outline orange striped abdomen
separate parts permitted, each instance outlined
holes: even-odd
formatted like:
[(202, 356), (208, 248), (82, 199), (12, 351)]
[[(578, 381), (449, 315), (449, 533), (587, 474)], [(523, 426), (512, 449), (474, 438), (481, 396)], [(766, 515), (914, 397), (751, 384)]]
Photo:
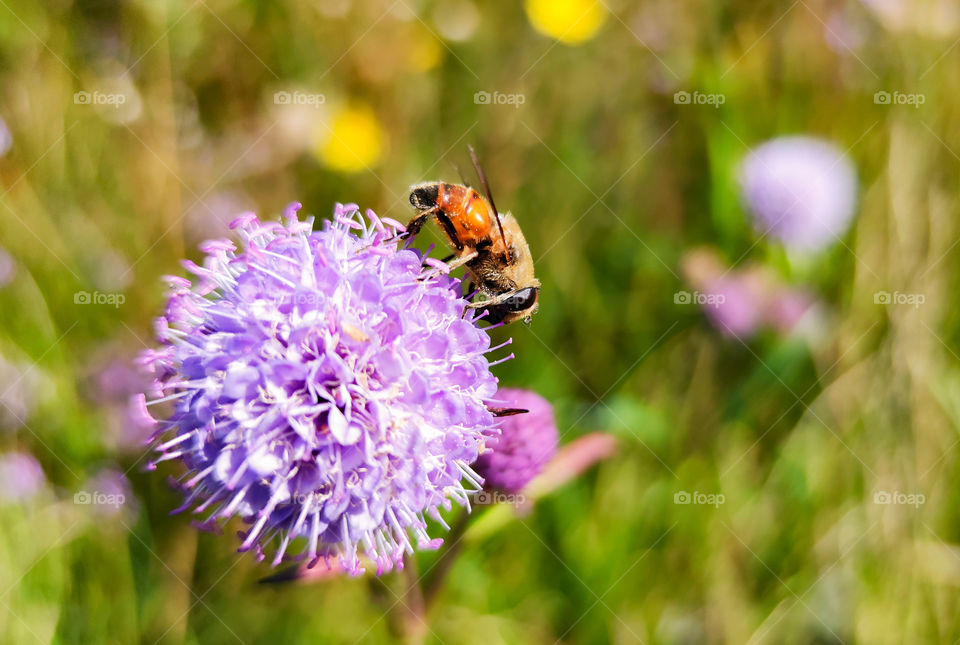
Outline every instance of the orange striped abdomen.
[(438, 191), (437, 204), (451, 222), (461, 243), (468, 246), (473, 246), (489, 237), (492, 224), (492, 210), (487, 202), (474, 190), (461, 185), (449, 184), (441, 184)]

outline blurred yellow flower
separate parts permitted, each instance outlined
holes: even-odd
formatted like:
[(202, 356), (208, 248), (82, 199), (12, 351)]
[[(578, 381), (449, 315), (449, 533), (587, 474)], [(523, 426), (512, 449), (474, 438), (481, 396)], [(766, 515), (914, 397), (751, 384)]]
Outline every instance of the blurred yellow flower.
[(579, 44), (593, 37), (606, 20), (607, 12), (602, 3), (594, 0), (526, 0), (525, 9), (530, 21), (535, 29), (566, 44)]
[(372, 109), (364, 105), (354, 105), (342, 109), (334, 114), (332, 119), (318, 130), (318, 138), (315, 148), (316, 155), (330, 168), (342, 172), (361, 172), (377, 162), (382, 155), (384, 144), (384, 136), (383, 131)]
[(424, 35), (414, 40), (407, 54), (407, 61), (411, 69), (423, 72), (434, 68), (440, 63), (444, 51), (439, 40), (428, 32)]

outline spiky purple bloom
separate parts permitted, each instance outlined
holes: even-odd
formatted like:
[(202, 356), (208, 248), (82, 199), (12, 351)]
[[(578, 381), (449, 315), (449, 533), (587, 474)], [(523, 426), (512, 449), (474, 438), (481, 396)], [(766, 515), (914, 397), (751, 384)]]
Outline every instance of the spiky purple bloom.
[(487, 449), (473, 465), (475, 471), (484, 478), (484, 488), (512, 493), (520, 492), (544, 467), (556, 453), (558, 434), (551, 404), (539, 394), (529, 390), (504, 388), (498, 394), (498, 399), (506, 402), (509, 407), (527, 409), (527, 413), (506, 417), (501, 428), (500, 436), (491, 441)]
[(754, 219), (755, 228), (762, 234), (770, 234), (786, 245), (803, 251), (816, 251), (830, 244), (846, 232), (853, 217), (856, 204), (857, 180), (855, 169), (847, 157), (831, 143), (807, 136), (790, 136), (774, 139), (753, 150), (743, 162), (739, 170), (742, 196)]
[(462, 479), (476, 490), (480, 483), (470, 467), (483, 443), (498, 433), (495, 419), (486, 405), (498, 388), (485, 353), (491, 350), (489, 339), (442, 263), (396, 245), (402, 225), (367, 212), (368, 223), (355, 205), (336, 206), (334, 222), (325, 221), (321, 231), (312, 231), (313, 219), (299, 220), (296, 203), (285, 211), (285, 223), (260, 221), (250, 212), (231, 223), (244, 242), (241, 253), (226, 239), (204, 243), (204, 266), (185, 263), (197, 282), (173, 276), (166, 316), (158, 320), (157, 331), (163, 347), (142, 356), (155, 375), (153, 397), (173, 401), (173, 409), (156, 434), (158, 461), (179, 459), (189, 471), (180, 481), (188, 496), (183, 507), (208, 515), (200, 525), (211, 528), (235, 515), (253, 525), (242, 536), (241, 550), (255, 549), (262, 558), (263, 546), (276, 540), (274, 564), (279, 563), (295, 538), (302, 538), (301, 552), (311, 563), (338, 556), (340, 566), (353, 573), (361, 572), (359, 554), (366, 554), (382, 573), (413, 550), (412, 536), (420, 548), (439, 546), (426, 532), (426, 515), (445, 525), (438, 509), (470, 503)]

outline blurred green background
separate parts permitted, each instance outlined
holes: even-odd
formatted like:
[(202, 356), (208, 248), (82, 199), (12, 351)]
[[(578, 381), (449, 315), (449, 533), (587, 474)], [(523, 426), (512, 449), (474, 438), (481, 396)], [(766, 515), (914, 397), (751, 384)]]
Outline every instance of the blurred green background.
[[(469, 539), (428, 616), (428, 643), (935, 643), (960, 639), (960, 322), (956, 306), (960, 143), (960, 4), (946, 0), (628, 1), (228, 0), (93, 2), (0, 0), (0, 270), (0, 451), (34, 454), (48, 482), (28, 498), (0, 503), (0, 641), (7, 643), (346, 643), (398, 641), (396, 606), (405, 584), (401, 576), (281, 585), (257, 584), (271, 569), (235, 552), (235, 536), (198, 535), (185, 516), (167, 514), (179, 501), (164, 479), (176, 466), (148, 475), (122, 400), (137, 381), (124, 366), (152, 341), (151, 322), (163, 306), (161, 279), (244, 209), (274, 217), (294, 199), (321, 218), (338, 202), (353, 202), (404, 222), (411, 215), (406, 190), (416, 181), (455, 180), (472, 142), (484, 163), (499, 207), (517, 214), (532, 250), (544, 293), (534, 323), (495, 330), (495, 340), (513, 336), (516, 359), (494, 368), (505, 385), (533, 388), (555, 403), (562, 444), (593, 430), (617, 436), (619, 452), (539, 502), (533, 511)], [(751, 148), (774, 136), (799, 133), (822, 137), (847, 153), (858, 174), (858, 207), (850, 231), (818, 253), (798, 257), (754, 230), (738, 193), (737, 166)], [(689, 267), (698, 252), (729, 268), (755, 267), (783, 288), (800, 289), (816, 303), (802, 325), (733, 336), (717, 329), (699, 307), (676, 302), (675, 294), (699, 286)], [(124, 491), (122, 508), (75, 503), (75, 493), (94, 490)], [(921, 306), (876, 303), (881, 291), (924, 295)], [(876, 91), (924, 96), (920, 105), (876, 103)], [(721, 105), (677, 102), (677, 91), (723, 96)], [(696, 492), (719, 503), (679, 503)]]

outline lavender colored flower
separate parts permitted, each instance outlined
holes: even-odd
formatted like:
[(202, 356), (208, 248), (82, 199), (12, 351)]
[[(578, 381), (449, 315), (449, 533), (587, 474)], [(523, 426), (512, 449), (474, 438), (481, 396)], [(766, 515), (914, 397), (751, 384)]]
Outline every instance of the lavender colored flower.
[(857, 181), (855, 169), (843, 153), (829, 142), (810, 137), (797, 136), (774, 139), (753, 150), (739, 168), (742, 196), (754, 219), (754, 225), (761, 234), (770, 234), (789, 247), (806, 251), (815, 251), (825, 247), (849, 229), (856, 205)]
[(687, 253), (682, 261), (684, 274), (694, 287), (706, 293), (698, 294), (698, 302), (711, 323), (727, 337), (745, 339), (765, 328), (771, 328), (782, 334), (791, 333), (809, 311), (816, 308), (816, 298), (804, 290), (789, 286), (767, 267), (760, 265), (748, 265), (742, 268), (728, 268), (713, 249), (698, 249)]
[(112, 450), (118, 452), (141, 452), (154, 430), (152, 421), (145, 422), (135, 401), (131, 402), (131, 396), (144, 391), (151, 382), (130, 361), (131, 352), (122, 346), (108, 345), (101, 350), (102, 357), (94, 361), (86, 371), (87, 375), (84, 381), (87, 386), (87, 395), (104, 414), (106, 419), (104, 437), (106, 445)]
[(27, 453), (17, 452), (11, 452), (0, 455), (0, 500), (14, 503), (26, 501), (35, 496), (43, 487), (46, 480), (41, 466), (33, 456)]
[[(85, 482), (83, 492), (85, 496), (82, 503), (91, 505), (93, 511), (101, 516), (112, 517), (124, 512), (128, 515), (135, 515), (138, 509), (138, 504), (129, 481), (124, 472), (111, 468), (104, 468), (96, 473)], [(78, 496), (75, 500), (82, 499)]]
[(743, 338), (752, 336), (763, 323), (765, 303), (764, 285), (752, 274), (747, 272), (735, 272), (712, 281), (707, 289), (709, 296), (701, 306), (709, 319), (724, 335)]
[[(177, 459), (189, 470), (180, 483), (188, 497), (181, 508), (207, 514), (201, 526), (210, 529), (236, 515), (252, 525), (242, 536), (241, 551), (253, 549), (263, 558), (263, 547), (276, 544), (274, 564), (278, 564), (296, 539), (311, 566), (323, 559), (358, 575), (361, 554), (374, 561), (380, 574), (413, 550), (412, 537), (420, 548), (435, 548), (443, 540), (431, 539), (426, 532), (427, 515), (445, 525), (438, 509), (451, 509), (451, 499), (468, 506), (468, 489), (477, 490), (480, 482), (470, 467), (482, 444), (497, 434), (496, 422), (486, 403), (496, 395), (497, 383), (485, 354), (491, 350), (488, 336), (460, 294), (460, 281), (447, 276), (444, 264), (396, 244), (402, 225), (369, 212), (365, 221), (356, 205), (336, 206), (334, 221), (313, 232), (313, 219), (299, 220), (295, 203), (284, 212), (285, 223), (260, 221), (250, 212), (232, 222), (245, 247), (239, 254), (231, 241), (217, 240), (200, 245), (206, 256), (203, 266), (185, 262), (197, 283), (171, 276), (167, 314), (156, 325), (162, 348), (144, 353), (142, 361), (155, 375), (151, 396), (174, 405), (155, 433), (157, 461)], [(141, 417), (148, 418), (145, 397), (137, 399)]]
[(475, 471), (484, 478), (485, 488), (512, 493), (518, 493), (535, 477), (540, 473), (556, 452), (558, 436), (552, 408), (548, 401), (534, 392), (521, 389), (502, 389), (497, 398), (508, 403), (509, 407), (527, 409), (527, 413), (506, 417), (501, 428), (501, 435), (493, 440), (474, 465)]

